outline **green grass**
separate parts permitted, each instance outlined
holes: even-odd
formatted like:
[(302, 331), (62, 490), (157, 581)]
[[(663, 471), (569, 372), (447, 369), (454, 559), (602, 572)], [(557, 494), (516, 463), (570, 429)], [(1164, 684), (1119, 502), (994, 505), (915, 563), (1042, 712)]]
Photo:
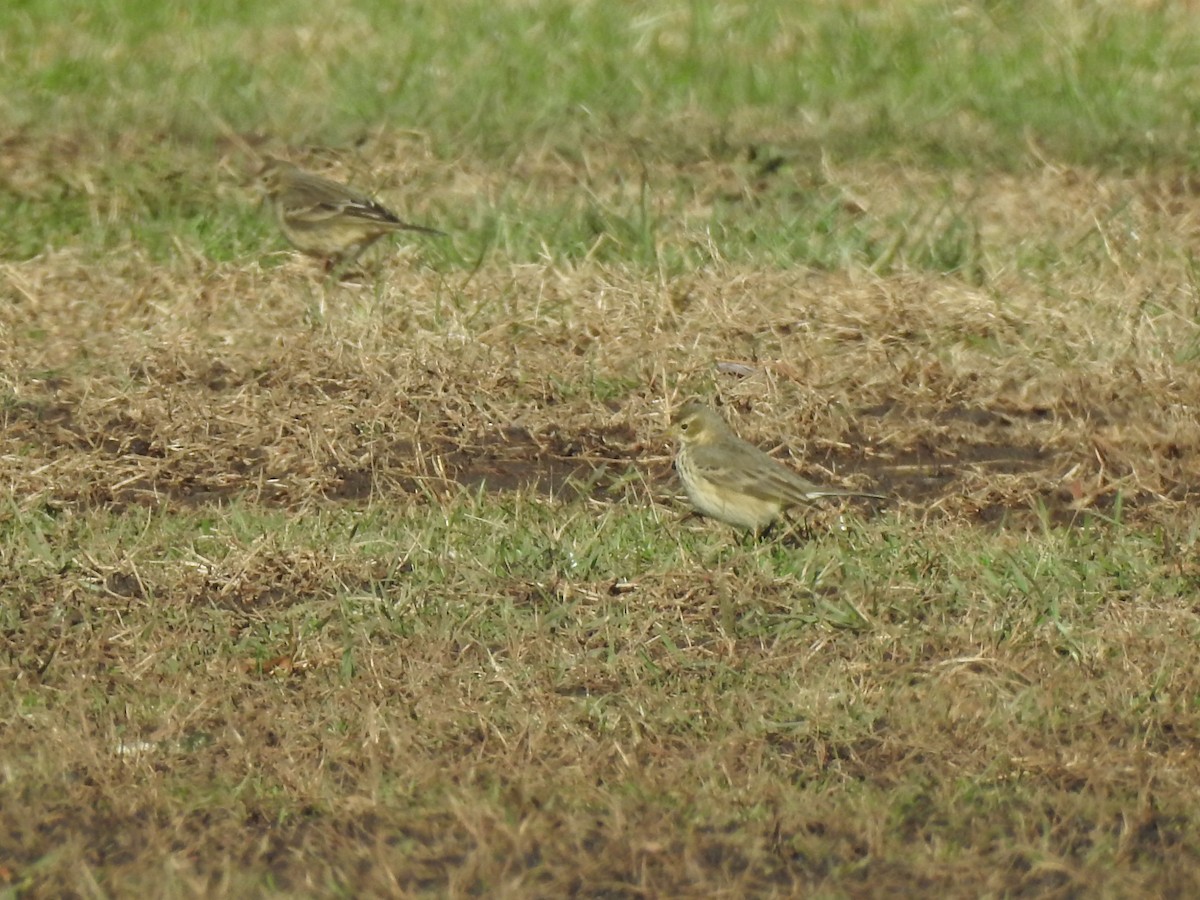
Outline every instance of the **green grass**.
[(770, 124), (811, 153), (894, 158), (939, 165), (1020, 164), (1026, 135), (1075, 163), (1123, 166), (1190, 159), (1189, 139), (1197, 108), (1187, 89), (1200, 56), (1200, 46), (1185, 11), (1063, 5), (1043, 2), (1002, 3), (954, 8), (938, 3), (797, 6), (782, 2), (735, 6), (690, 3), (632, 4), (361, 3), (317, 6), (210, 4), (202, 11), (179, 12), (146, 3), (19, 3), (6, 34), (6, 95), (13, 121), (40, 130), (49, 121), (115, 130), (133, 127), (197, 136), (212, 131), (200, 113), (207, 107), (240, 129), (286, 131), (299, 141), (345, 142), (378, 128), (420, 128), (445, 157), (466, 154), (509, 163), (533, 142), (554, 141), (566, 147), (611, 146), (613, 136), (638, 139), (652, 158), (690, 157), (733, 127)]
[[(572, 615), (571, 590), (605, 594), (616, 579), (657, 583), (680, 568), (710, 569), (717, 582), (733, 577), (756, 589), (731, 602), (738, 616), (733, 636), (761, 640), (808, 628), (887, 632), (898, 626), (932, 634), (954, 632), (975, 620), (996, 623), (995, 640), (1009, 642), (1039, 632), (1078, 661), (1084, 644), (1100, 643), (1113, 604), (1187, 602), (1198, 582), (1180, 567), (1196, 540), (1195, 532), (1150, 534), (1103, 522), (1082, 529), (1045, 527), (1016, 540), (1008, 531), (972, 532), (965, 542), (928, 541), (903, 517), (889, 516), (801, 544), (788, 540), (731, 542), (730, 531), (675, 521), (667, 511), (615, 505), (596, 517), (583, 502), (562, 503), (531, 495), (463, 491), (457, 498), (368, 511), (332, 508), (300, 517), (239, 504), (192, 512), (9, 513), (0, 549), (12, 584), (64, 577), (90, 594), (140, 600), (166, 611), (183, 610), (225, 591), (245, 607), (286, 599), (287, 580), (303, 583), (311, 605), (378, 628), (443, 632), (446, 618), (467, 614), (483, 639), (518, 638), (525, 628), (558, 630)], [(459, 596), (493, 579), (492, 591), (514, 589), (524, 598), (476, 608), (460, 606)], [(606, 613), (618, 631), (643, 628), (633, 620), (644, 612), (635, 593), (631, 600), (612, 599)], [(391, 615), (415, 606), (423, 616), (418, 622)], [(719, 623), (696, 620), (697, 641)], [(9, 608), (9, 627), (20, 622), (18, 611)]]
[[(217, 261), (232, 261), (257, 253), (269, 233), (212, 169), (224, 129), (277, 136), (295, 147), (369, 145), (365, 157), (378, 156), (380, 135), (412, 129), (443, 166), (465, 161), (503, 170), (551, 163), (575, 184), (567, 193), (538, 182), (551, 172), (527, 171), (497, 198), (438, 200), (426, 212), (457, 235), (452, 245), (427, 251), (438, 267), (471, 267), (483, 253), (529, 262), (548, 252), (568, 262), (596, 256), (678, 273), (720, 259), (835, 268), (855, 264), (886, 271), (894, 264), (983, 278), (974, 212), (951, 202), (952, 220), (938, 223), (919, 247), (906, 244), (905, 232), (946, 206), (944, 197), (917, 199), (895, 217), (846, 214), (841, 190), (813, 178), (826, 159), (840, 166), (879, 161), (946, 172), (1026, 170), (1032, 149), (1064, 164), (1118, 171), (1190, 164), (1197, 107), (1189, 88), (1200, 57), (1200, 30), (1181, 12), (1033, 3), (948, 8), (945, 4), (868, 5), (763, 3), (749, 5), (546, 3), (505, 7), (473, 2), (294, 6), (282, 3), (184, 12), (131, 3), (29, 3), (11, 11), (0, 80), (8, 121), (54, 178), (6, 192), (2, 214), (26, 226), (7, 236), (3, 255), (23, 259), (49, 246), (75, 245), (102, 252), (137, 243), (162, 260), (183, 243)], [(742, 201), (689, 210), (689, 191), (724, 190), (676, 173), (702, 163)], [(746, 156), (757, 151), (777, 161), (762, 185)], [(416, 194), (438, 193), (425, 176), (409, 188)]]

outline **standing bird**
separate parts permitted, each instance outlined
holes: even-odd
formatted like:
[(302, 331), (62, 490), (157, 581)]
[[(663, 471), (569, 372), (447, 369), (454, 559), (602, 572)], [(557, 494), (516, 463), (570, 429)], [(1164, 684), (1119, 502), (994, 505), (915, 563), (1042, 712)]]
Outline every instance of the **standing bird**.
[(862, 497), (882, 500), (887, 498), (880, 495), (819, 487), (804, 479), (761, 450), (738, 437), (719, 414), (700, 403), (690, 402), (682, 407), (671, 421), (680, 442), (675, 469), (692, 503), (701, 513), (738, 527), (760, 531), (773, 522), (787, 507), (809, 503), (821, 497)]
[(443, 236), (443, 232), (402, 221), (392, 212), (371, 198), (339, 183), (305, 171), (283, 160), (267, 156), (258, 177), (273, 205), (277, 221), (286, 239), (298, 250), (325, 260), (328, 269), (351, 264), (372, 244), (385, 234), (403, 230)]

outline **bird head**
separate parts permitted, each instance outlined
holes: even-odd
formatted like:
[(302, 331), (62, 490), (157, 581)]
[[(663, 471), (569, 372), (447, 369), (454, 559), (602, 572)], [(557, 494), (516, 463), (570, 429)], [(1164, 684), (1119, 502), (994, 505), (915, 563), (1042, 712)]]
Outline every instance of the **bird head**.
[(728, 426), (718, 413), (703, 404), (693, 401), (685, 404), (677, 411), (672, 420), (672, 430), (684, 445), (703, 445), (711, 443), (729, 431)]
[(274, 156), (266, 155), (263, 159), (262, 165), (254, 177), (254, 183), (265, 195), (275, 195), (283, 188), (296, 168), (291, 164)]

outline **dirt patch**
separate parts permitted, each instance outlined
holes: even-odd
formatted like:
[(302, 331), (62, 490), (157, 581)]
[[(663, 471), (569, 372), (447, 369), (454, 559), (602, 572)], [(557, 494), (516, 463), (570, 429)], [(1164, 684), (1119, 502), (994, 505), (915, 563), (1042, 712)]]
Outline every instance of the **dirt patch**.
[[(383, 442), (356, 429), (353, 402), (332, 426), (343, 438), (326, 442), (323, 454), (295, 453), (279, 445), (280, 429), (274, 430), (275, 445), (252, 442), (264, 432), (206, 443), (192, 423), (175, 432), (169, 420), (148, 419), (144, 413), (86, 410), (59, 397), (66, 388), (60, 381), (41, 403), (27, 398), (4, 409), (4, 438), (13, 459), (42, 460), (41, 470), (77, 471), (80, 477), (43, 482), (47, 503), (105, 507), (217, 504), (240, 498), (270, 506), (291, 507), (318, 497), (333, 503), (354, 503), (405, 493), (418, 496), (460, 488), (491, 491), (530, 491), (561, 500), (581, 498), (616, 499), (631, 471), (641, 471), (660, 497), (673, 492), (669, 442), (662, 432), (644, 436), (628, 423), (599, 428), (507, 425), (479, 434), (467, 433), (452, 420), (425, 423), (420, 437)], [(1027, 519), (1036, 512), (1058, 525), (1087, 522), (1089, 511), (1106, 515), (1120, 498), (1125, 509), (1135, 510), (1164, 498), (1182, 502), (1200, 489), (1184, 482), (1166, 486), (1165, 492), (1099, 486), (1080, 468), (1090, 462), (1087, 451), (1055, 438), (1058, 412), (1047, 409), (992, 409), (955, 406), (932, 410), (911, 410), (890, 403), (864, 410), (837, 441), (813, 442), (801, 459), (780, 458), (818, 483), (842, 484), (885, 494), (903, 503), (965, 514), (989, 525)], [(216, 378), (203, 381), (200, 389), (219, 398), (245, 396), (246, 381), (218, 365)], [(1190, 454), (1176, 442), (1165, 446), (1162, 458), (1186, 461)], [(1085, 419), (1097, 427), (1112, 426), (1113, 416), (1096, 411)], [(1113, 459), (1107, 479), (1133, 470)], [(320, 390), (322, 398), (346, 393), (342, 391)], [(220, 429), (219, 415), (206, 427)], [(903, 435), (891, 425), (903, 420)], [(879, 440), (891, 430), (893, 442)]]
[[(476, 443), (461, 443), (443, 437), (421, 447), (411, 442), (398, 442), (374, 460), (375, 468), (338, 471), (340, 484), (326, 495), (333, 500), (365, 500), (378, 491), (380, 477), (413, 494), (440, 484), (492, 491), (531, 491), (562, 500), (587, 496), (602, 498), (640, 459), (643, 447), (630, 427), (566, 433), (557, 430), (536, 434), (519, 427), (508, 427), (503, 433)], [(404, 474), (421, 468), (431, 474), (418, 477)]]

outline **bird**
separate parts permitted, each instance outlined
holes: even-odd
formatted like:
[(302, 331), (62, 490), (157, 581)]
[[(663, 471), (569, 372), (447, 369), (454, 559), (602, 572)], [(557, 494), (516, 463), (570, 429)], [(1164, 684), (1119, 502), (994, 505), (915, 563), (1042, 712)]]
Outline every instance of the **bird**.
[(444, 237), (444, 232), (402, 221), (397, 215), (370, 197), (342, 184), (306, 171), (290, 163), (272, 156), (266, 156), (258, 175), (258, 180), (272, 204), (279, 227), (290, 244), (302, 252), (325, 260), (328, 269), (351, 264), (370, 246), (385, 234), (403, 230)]
[(806, 480), (758, 448), (738, 437), (718, 413), (701, 403), (693, 401), (683, 405), (673, 417), (672, 426), (680, 442), (675, 462), (676, 471), (693, 506), (702, 514), (740, 528), (763, 532), (788, 508), (826, 497), (855, 497), (885, 500), (883, 495), (820, 487)]

